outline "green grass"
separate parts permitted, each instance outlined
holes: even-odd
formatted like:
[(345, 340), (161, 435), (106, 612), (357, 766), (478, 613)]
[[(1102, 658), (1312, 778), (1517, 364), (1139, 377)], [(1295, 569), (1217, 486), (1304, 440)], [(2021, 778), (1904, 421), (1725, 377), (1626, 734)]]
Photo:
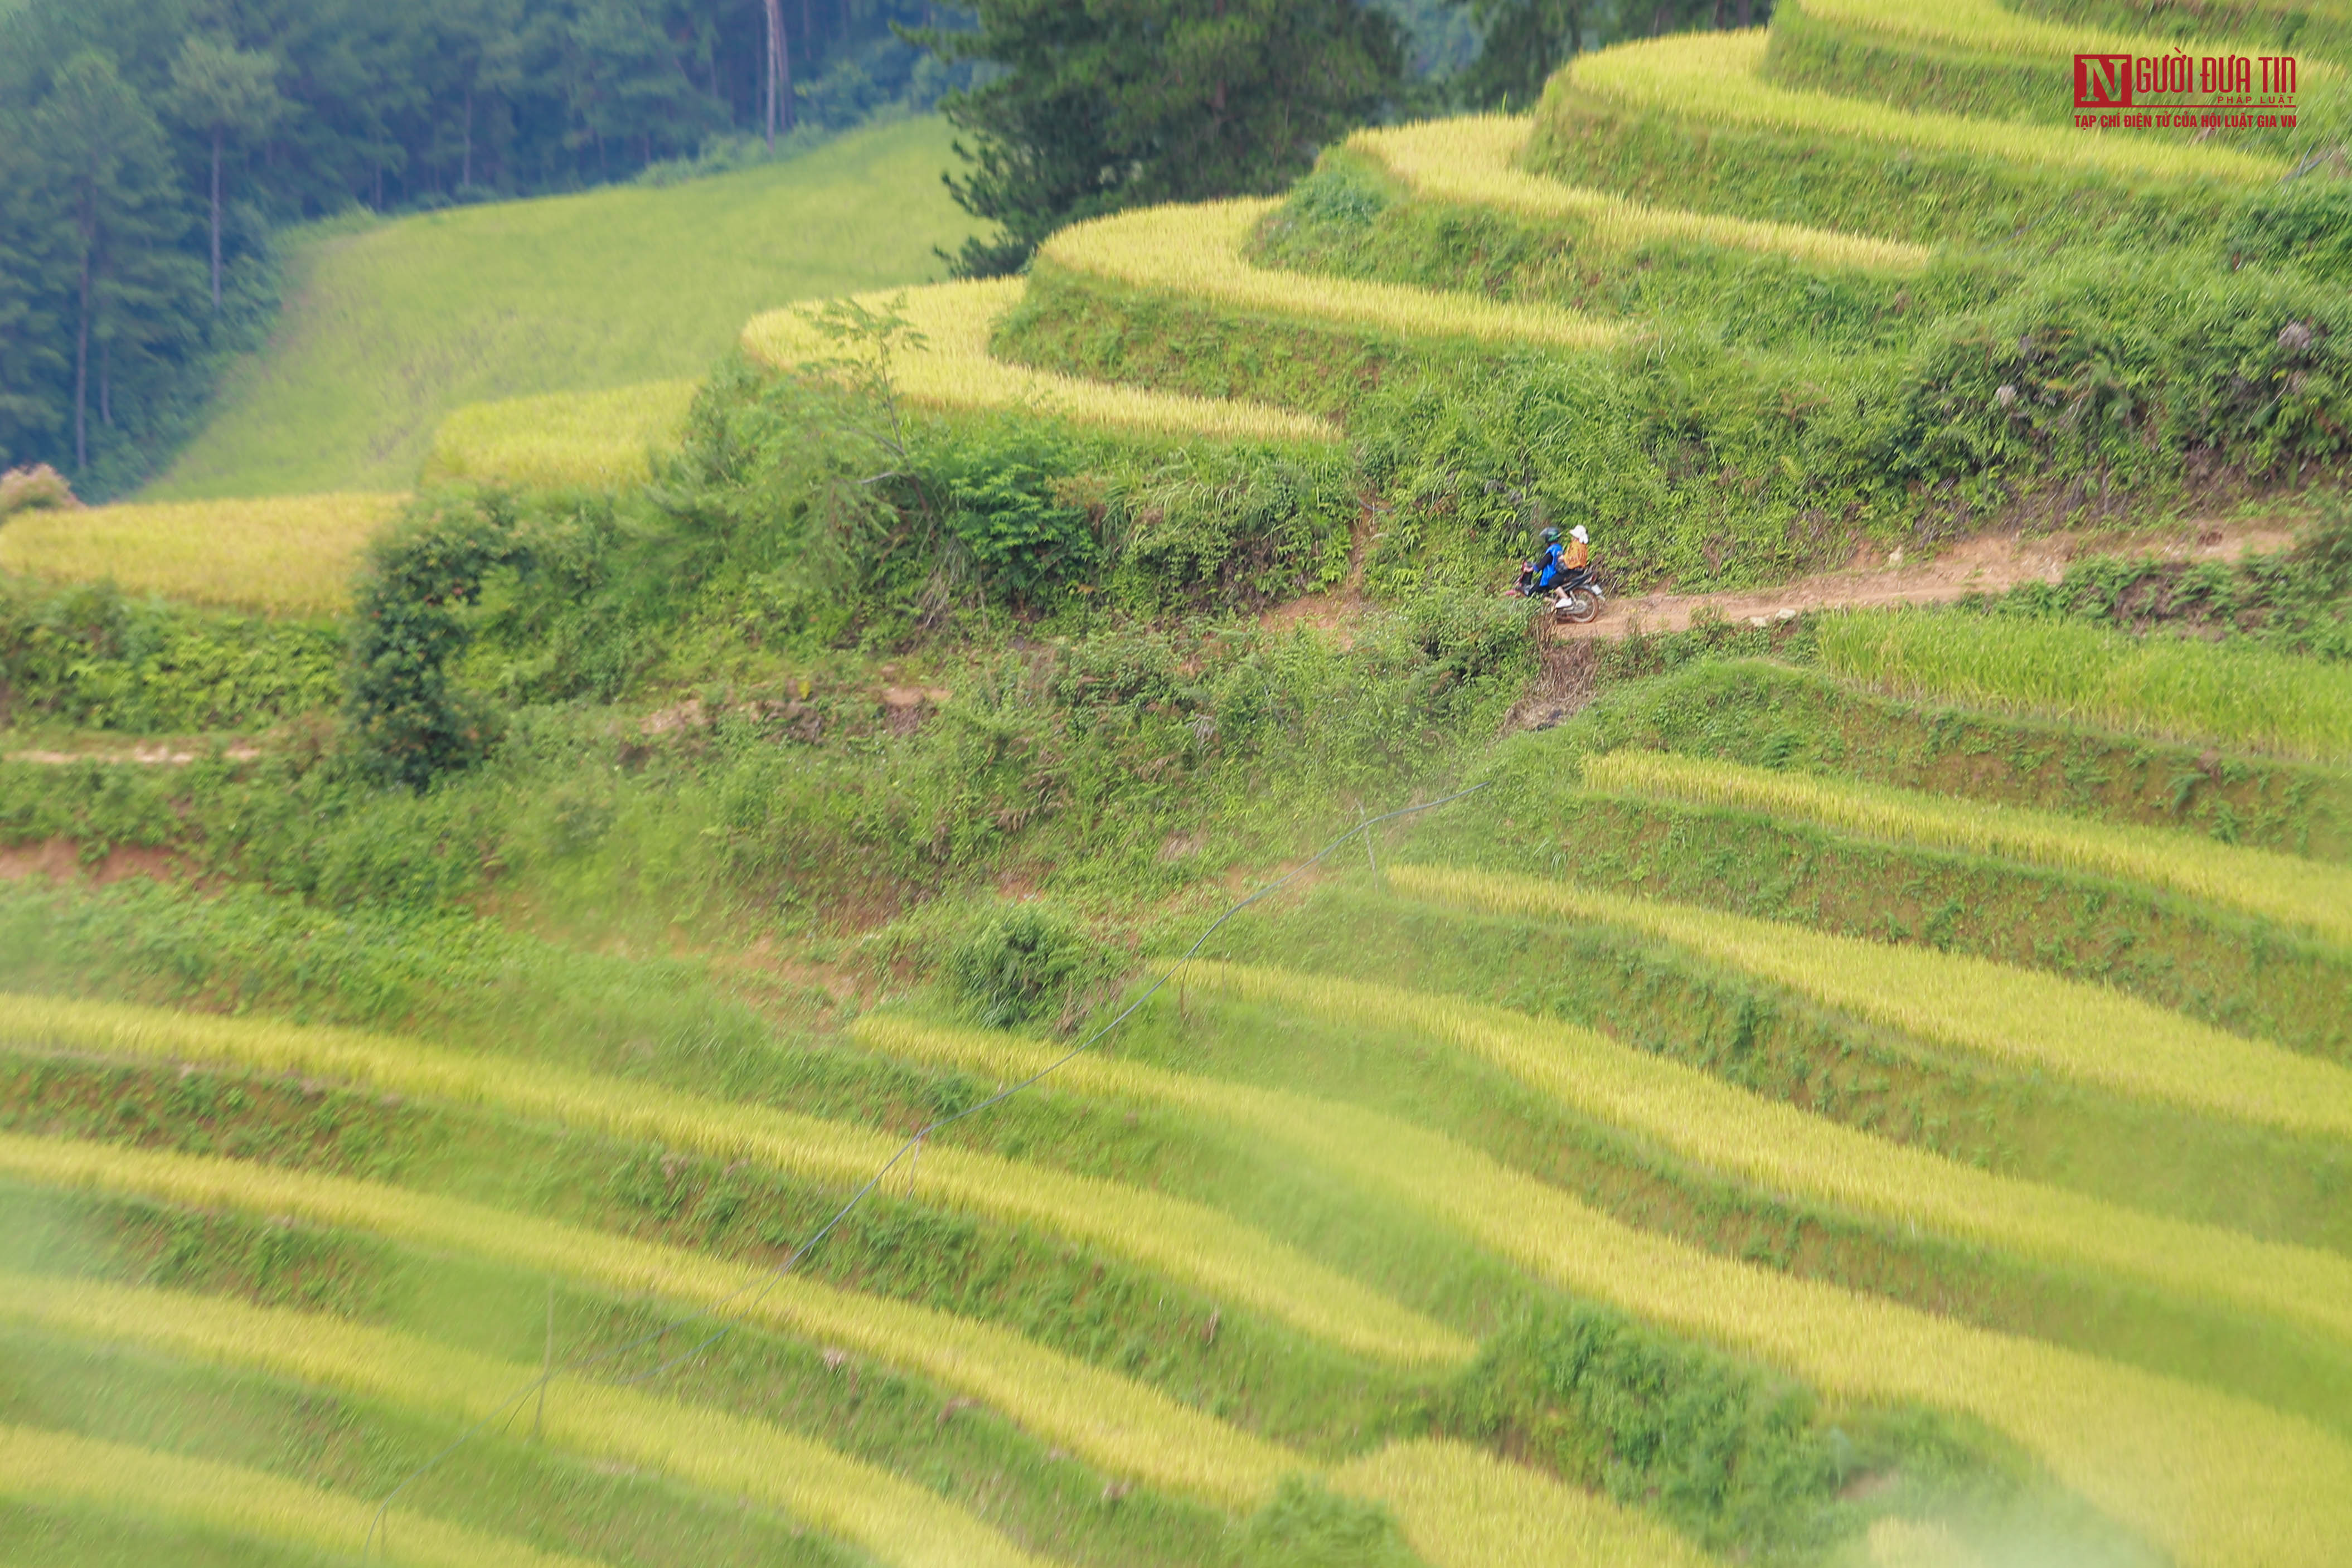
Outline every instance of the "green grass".
[[(2352, 1220), (2340, 1197), (2352, 1176), (2352, 1150), (2272, 1134), (1942, 1050), (1616, 923), (1485, 914), (1356, 888), (1330, 887), (1273, 923), (1220, 940), (1215, 956), (1459, 997), (1531, 1015), (1599, 1026), (1630, 1047), (1705, 1071), (1759, 1096), (1793, 1103), (1822, 1118), (2006, 1176), (2073, 1190), (2126, 1207), (2342, 1253), (2352, 1252)], [(1423, 1120), (1441, 1099), (1456, 1104), (1450, 1124), (1474, 1139), (1491, 1119), (1481, 1101), (1525, 1099), (1500, 1073), (1481, 1071), (1479, 1094), (1436, 1086), (1417, 1069), (1370, 1102)], [(1622, 1201), (1591, 1160), (1562, 1164), (1579, 1152), (1556, 1120), (1548, 1141), (1526, 1135), (1494, 1151), (1569, 1184), (1606, 1207)], [(1318, 1092), (1338, 1098), (1365, 1098), (1366, 1074), (1346, 1053), (1311, 1073), (1290, 1054), (1252, 1068), (1262, 1053), (1235, 1044), (1216, 1058), (1227, 1077), (1308, 1076)], [(1719, 1250), (1773, 1258), (1792, 1268), (1832, 1254), (1757, 1212), (1747, 1223), (1698, 1225)], [(2063, 1307), (2000, 1322), (2066, 1334), (2084, 1311)], [(1867, 1262), (1825, 1270), (1824, 1278), (1867, 1286), (1882, 1277)], [(1929, 1264), (1916, 1276), (1937, 1291), (1954, 1275), (1949, 1265)], [(1638, 1223), (1659, 1224), (1655, 1207), (1622, 1209)], [(1804, 906), (1767, 905), (1784, 920), (1804, 919)], [(1189, 1064), (1194, 1058), (1170, 1046), (1157, 1059)], [(1712, 859), (1716, 848), (1702, 840), (1689, 852)]]
[(1775, 85), (1763, 78), (1767, 37), (1759, 30), (1662, 37), (1582, 55), (1548, 84), (1527, 161), (1530, 170), (1651, 204), (1927, 243), (1955, 240), (2003, 246), (2028, 230), (2040, 241), (2107, 244), (2202, 237), (2229, 217), (2242, 196), (2286, 172), (2282, 161), (2229, 146), (2157, 135), (2081, 136), (2065, 128), (1970, 118), (1908, 101), (1900, 107)]
[[(258, 1472), (372, 1506), (457, 1435), (463, 1421), (448, 1409), (417, 1409), (232, 1366), (159, 1354), (135, 1345), (13, 1322), (0, 1322), (0, 1374), (7, 1386), (5, 1418), (16, 1426), (56, 1430)], [(430, 1471), (399, 1498), (398, 1508), (463, 1530), (518, 1538), (544, 1552), (593, 1560), (618, 1568), (656, 1568), (682, 1559), (707, 1568), (877, 1568), (870, 1555), (808, 1530), (788, 1515), (680, 1487), (666, 1477), (530, 1440), (527, 1416), (522, 1437), (476, 1446), (463, 1474)], [(142, 1554), (124, 1544), (74, 1556), (35, 1556), (41, 1568), (210, 1565), (212, 1557), (183, 1557), (178, 1544)], [(59, 1511), (74, 1542), (168, 1526), (168, 1517), (80, 1508)], [(282, 1557), (248, 1536), (236, 1564), (277, 1565)], [(299, 1563), (353, 1564), (352, 1555), (278, 1549)], [(939, 1400), (919, 1396), (916, 1425), (929, 1434)], [(535, 1367), (543, 1345), (535, 1336), (510, 1359)], [(526, 1281), (516, 1301), (537, 1306), (537, 1281)], [(12, 1521), (0, 1518), (0, 1540), (33, 1539), (10, 1533)], [(1082, 1495), (1082, 1506), (1095, 1504), (1099, 1480)], [(667, 1391), (702, 1403), (700, 1389)], [(1097, 1567), (1082, 1552), (1064, 1561)]]
[(1615, 685), (1570, 726), (1515, 739), (1496, 756), (1497, 777), (1524, 797), (1552, 799), (1580, 768), (1576, 754), (1628, 747), (1674, 751), (1758, 766), (1817, 773), (2126, 825), (2188, 829), (2216, 841), (2341, 863), (2352, 862), (2352, 771), (2238, 750), (2084, 727), (2037, 714), (1958, 706), (1967, 699), (1895, 698), (1808, 669), (1743, 660), (1691, 664), (1660, 678)]
[(464, 403), (546, 392), (587, 392), (700, 374), (730, 347), (748, 317), (790, 301), (937, 277), (936, 245), (951, 248), (971, 227), (937, 177), (951, 160), (945, 123), (929, 118), (859, 132), (783, 164), (659, 189), (621, 186), (574, 196), (457, 209), (296, 240), (286, 311), (267, 350), (232, 373), (211, 423), (147, 495), (172, 499), (408, 487), (415, 479), (442, 417)]
[[(2071, 85), (2072, 58), (2077, 51), (2160, 56), (2171, 53), (2176, 38), (2138, 30), (2118, 32), (2081, 22), (2057, 22), (2023, 15), (1993, 0), (1955, 0), (1929, 7), (1905, 0), (1804, 0), (1777, 7), (1764, 75), (1781, 85), (1883, 101), (1897, 107), (1927, 106), (1976, 118), (2069, 124), (2074, 112)], [(2301, 131), (2237, 128), (2226, 132), (2236, 146), (2265, 150), (2315, 140), (2315, 127), (2333, 124), (2341, 111), (2343, 74), (2312, 56), (2306, 40), (2298, 46)], [(2221, 51), (2221, 47), (2200, 7), (2189, 15), (2190, 55)], [(2154, 109), (2210, 100), (2211, 95), (2194, 92), (2165, 98), (2144, 96), (2139, 101)], [(2162, 131), (2141, 131), (2142, 140), (2164, 140)]]
[(1850, 612), (1826, 617), (1819, 630), (1820, 657), (1832, 672), (1906, 695), (2041, 714), (2081, 724), (2180, 739), (2197, 740), (2329, 763), (2352, 763), (2352, 668), (2236, 643), (2214, 644), (2156, 635), (2141, 637), (2080, 622), (1928, 612)]
[[(1569, 1026), (1436, 995), (1210, 964), (1185, 970), (1190, 1009), (1158, 1008), (1113, 1058), (1083, 1058), (1062, 1070), (1070, 1087), (1150, 1114), (1165, 1137), (1178, 1134), (1177, 1109), (1272, 1146), (1302, 1148), (1328, 1124), (1404, 1159), (1433, 1130), (1569, 1193), (1616, 1219), (1746, 1262), (2252, 1397), (2339, 1428), (2352, 1386), (2351, 1322), (2335, 1304), (2352, 1269), (2336, 1253), (2257, 1243), (2228, 1228), (2181, 1225), (2048, 1185), (2001, 1177), (1895, 1144)], [(1054, 1054), (1003, 1035), (928, 1026), (885, 1014), (860, 1020), (860, 1038), (904, 1058), (962, 1064), (986, 1082), (1010, 1080)], [(1313, 1097), (1271, 1086), (1310, 1079)]]
[(1669, 1531), (1585, 1494), (1549, 1483), (1528, 1470), (1458, 1444), (1423, 1442), (1397, 1445), (1352, 1463), (1333, 1477), (1336, 1487), (1380, 1501), (1395, 1511), (1407, 1539), (1436, 1568), (1566, 1568), (1570, 1565), (1639, 1564), (1641, 1568), (1702, 1568), (1716, 1561)]

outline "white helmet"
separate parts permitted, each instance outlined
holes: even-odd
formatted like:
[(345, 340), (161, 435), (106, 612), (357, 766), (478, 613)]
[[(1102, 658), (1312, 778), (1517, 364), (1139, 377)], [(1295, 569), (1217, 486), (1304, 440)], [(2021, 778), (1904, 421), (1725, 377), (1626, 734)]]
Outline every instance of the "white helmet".
[(1580, 543), (1589, 543), (1589, 535), (1585, 527), (1580, 524), (1571, 528), (1570, 536)]

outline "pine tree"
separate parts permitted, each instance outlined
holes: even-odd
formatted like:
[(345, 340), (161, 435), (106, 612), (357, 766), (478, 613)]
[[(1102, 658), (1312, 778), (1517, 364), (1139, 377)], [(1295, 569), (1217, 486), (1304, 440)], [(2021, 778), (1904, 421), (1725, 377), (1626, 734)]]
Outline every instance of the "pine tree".
[(185, 335), (185, 314), (173, 308), (192, 291), (188, 259), (175, 249), (189, 225), (174, 184), (163, 129), (104, 53), (78, 53), (59, 67), (47, 98), (35, 112), (31, 141), (55, 183), (54, 263), (69, 269), (73, 333), (71, 421), (76, 476), (89, 469), (93, 351), (121, 345), (131, 355), (143, 355)]
[(210, 157), (210, 266), (212, 310), (217, 316), (222, 303), (222, 215), (225, 149), (233, 137), (240, 140), (261, 136), (291, 108), (274, 85), (278, 65), (271, 55), (247, 51), (199, 37), (187, 37), (172, 68), (173, 89), (168, 99), (171, 113), (184, 126), (208, 138)]
[(990, 276), (1018, 270), (1045, 235), (1071, 221), (1131, 205), (1276, 191), (1311, 167), (1318, 147), (1371, 115), (1399, 89), (1404, 66), (1401, 37), (1390, 16), (1357, 0), (978, 0), (976, 30), (917, 29), (904, 34), (948, 62), (980, 59), (1001, 68), (991, 81), (942, 100), (947, 118), (971, 139), (955, 149), (971, 168), (949, 184), (965, 209), (1003, 227), (999, 241), (970, 240), (950, 264), (959, 276)]

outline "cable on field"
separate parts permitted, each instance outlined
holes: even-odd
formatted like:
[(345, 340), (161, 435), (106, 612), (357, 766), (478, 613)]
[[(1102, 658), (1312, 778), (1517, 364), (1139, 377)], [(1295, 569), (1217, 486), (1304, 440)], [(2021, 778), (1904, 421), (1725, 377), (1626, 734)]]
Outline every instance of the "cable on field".
[[(938, 1117), (916, 1130), (808, 1239), (795, 1247), (774, 1269), (734, 1291), (621, 1344), (551, 1366), (405, 1475), (382, 1500), (362, 1545), (362, 1556), (373, 1555), (393, 1503), (406, 1490), (494, 1424), (503, 1427), (527, 1400), (569, 1373), (580, 1372), (668, 1337), (740, 1301), (756, 1301), (803, 1260), (869, 1197), (901, 1162), (916, 1156), (930, 1134), (1028, 1091), (1110, 1035), (1177, 976), (1216, 932), (1236, 915), (1286, 886), (1360, 836), (1371, 855), (1371, 831), (1384, 822), (1429, 811), (1491, 787), (1491, 779), (1433, 800), (1364, 819), (1286, 873), (1228, 906), (1201, 932), (1185, 952), (1108, 1021), (1034, 1073), (961, 1111)], [(693, 1345), (646, 1371), (618, 1380), (622, 1387), (647, 1382), (695, 1358), (738, 1325), (724, 1322)]]

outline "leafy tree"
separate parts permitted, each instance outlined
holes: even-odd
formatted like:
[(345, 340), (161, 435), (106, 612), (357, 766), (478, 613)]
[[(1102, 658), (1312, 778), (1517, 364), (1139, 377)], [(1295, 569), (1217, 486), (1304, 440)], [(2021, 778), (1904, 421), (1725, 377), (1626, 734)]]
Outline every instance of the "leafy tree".
[(188, 37), (172, 68), (171, 113), (184, 125), (208, 138), (210, 146), (209, 243), (212, 310), (217, 315), (222, 304), (222, 221), (224, 155), (229, 138), (257, 138), (285, 115), (290, 107), (274, 84), (278, 62), (268, 54), (244, 50), (208, 38)]
[(969, 240), (950, 266), (960, 277), (996, 276), (1019, 269), (1046, 235), (1068, 223), (1131, 205), (1276, 191), (1310, 168), (1318, 147), (1394, 97), (1404, 70), (1401, 37), (1391, 16), (1356, 0), (976, 0), (977, 27), (964, 32), (932, 27), (903, 33), (946, 62), (983, 61), (999, 68), (991, 80), (942, 100), (947, 118), (971, 139), (956, 146), (971, 170), (948, 183), (963, 207), (1002, 226), (1003, 238)]

